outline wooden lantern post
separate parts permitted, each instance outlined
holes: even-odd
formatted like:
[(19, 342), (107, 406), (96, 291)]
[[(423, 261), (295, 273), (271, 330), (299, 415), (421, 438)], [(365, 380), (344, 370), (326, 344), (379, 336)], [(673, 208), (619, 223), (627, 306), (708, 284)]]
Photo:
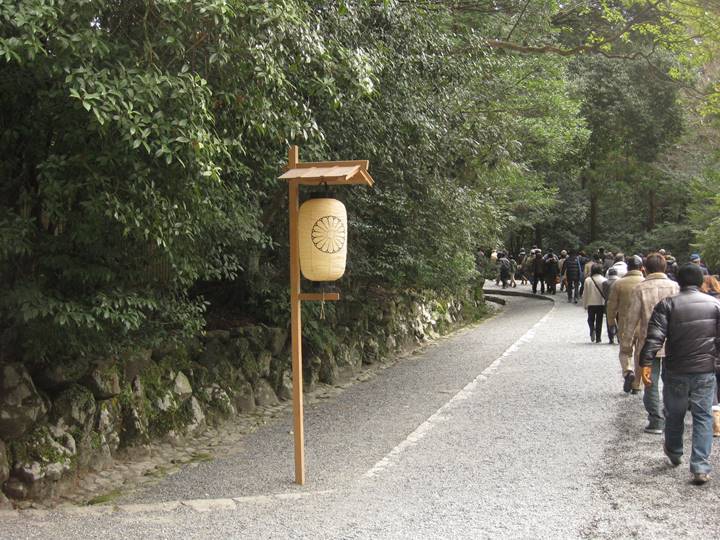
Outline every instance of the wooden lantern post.
[(301, 276), (299, 252), (299, 237), (298, 226), (300, 185), (350, 185), (357, 184), (373, 187), (374, 181), (368, 173), (369, 162), (365, 160), (328, 162), (311, 162), (301, 163), (299, 159), (299, 150), (297, 146), (290, 146), (286, 171), (279, 178), (288, 181), (289, 193), (290, 285), (293, 400), (295, 454), (295, 482), (303, 486), (305, 482), (304, 449), (304, 425), (302, 363), (302, 334), (301, 305), (302, 301), (339, 301), (339, 293), (311, 294), (301, 293)]

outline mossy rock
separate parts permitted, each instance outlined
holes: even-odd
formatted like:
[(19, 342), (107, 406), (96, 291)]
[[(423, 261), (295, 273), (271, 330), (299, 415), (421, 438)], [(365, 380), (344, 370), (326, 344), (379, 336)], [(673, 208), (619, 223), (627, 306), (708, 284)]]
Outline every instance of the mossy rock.
[(209, 405), (210, 411), (223, 418), (227, 418), (235, 415), (237, 412), (232, 399), (227, 391), (218, 384), (214, 384), (203, 389), (202, 393), (206, 403)]
[(255, 410), (256, 406), (254, 390), (251, 384), (246, 381), (244, 381), (237, 384), (233, 389), (231, 395), (234, 405), (238, 412), (243, 413), (250, 413)]
[(118, 359), (118, 365), (122, 373), (124, 383), (131, 383), (135, 378), (156, 365), (152, 358), (152, 351), (147, 349), (137, 349), (123, 352)]
[(303, 391), (307, 393), (315, 390), (319, 377), (319, 373), (322, 362), (320, 358), (316, 356), (311, 357), (303, 356)]
[(78, 384), (74, 384), (60, 393), (53, 402), (52, 409), (52, 416), (55, 421), (62, 420), (70, 429), (77, 442), (85, 440), (94, 427), (96, 407), (96, 401), (92, 392), (84, 386)]
[(172, 366), (171, 360), (163, 359), (160, 364), (154, 362), (146, 367), (144, 371), (139, 374), (138, 378), (141, 384), (142, 392), (143, 396), (154, 403), (156, 399), (163, 397), (172, 386), (173, 377), (176, 373)]
[(256, 406), (276, 406), (279, 402), (274, 390), (268, 381), (261, 378), (256, 383), (254, 387)]
[(264, 371), (264, 367), (260, 362), (259, 356), (249, 351), (244, 353), (241, 359), (240, 364), (241, 369), (244, 376), (247, 380), (254, 384), (262, 376)]
[(4, 442), (0, 440), (0, 487), (7, 480), (9, 476), (10, 468), (9, 457), (7, 449)]
[(354, 343), (339, 345), (335, 355), (335, 360), (342, 378), (348, 379), (357, 374), (362, 369), (362, 357), (358, 346)]
[(120, 439), (119, 435), (122, 429), (122, 408), (119, 397), (98, 402), (95, 425), (95, 429), (93, 436), (98, 435), (103, 437), (111, 454), (118, 449), (120, 443)]
[(146, 409), (146, 399), (140, 378), (136, 377), (131, 386), (126, 386), (119, 396), (119, 401), (121, 405), (122, 415), (122, 430), (120, 436), (120, 443), (122, 447), (144, 445), (149, 441), (148, 424), (148, 419)]
[(38, 427), (21, 439), (9, 443), (8, 448), (9, 460), (13, 469), (25, 464), (30, 464), (37, 462), (42, 466), (54, 463), (59, 463), (72, 462), (74, 457), (71, 452), (54, 438), (47, 425), (43, 425)]
[(90, 389), (96, 399), (109, 399), (119, 395), (121, 390), (120, 385), (120, 373), (117, 365), (113, 360), (100, 363), (96, 363), (85, 377), (80, 381), (84, 386)]
[(232, 352), (233, 346), (219, 339), (213, 339), (205, 342), (205, 347), (198, 357), (198, 363), (207, 367), (210, 367), (218, 362), (232, 358)]
[(193, 361), (187, 349), (183, 347), (176, 347), (170, 352), (162, 357), (157, 363), (164, 372), (171, 369), (176, 371), (183, 370), (188, 370), (191, 368)]
[(281, 355), (286, 349), (288, 345), (288, 332), (286, 329), (278, 328), (269, 328), (268, 330), (270, 337), (270, 347), (271, 353), (275, 356)]
[(266, 348), (268, 344), (269, 333), (267, 327), (257, 325), (259, 326), (250, 326), (242, 328), (242, 334), (244, 338), (248, 340), (252, 347), (256, 350)]
[(199, 386), (204, 386), (215, 382), (232, 387), (246, 380), (241, 370), (232, 365), (229, 360), (225, 359), (211, 366), (204, 367), (206, 371), (206, 377), (201, 381), (193, 378), (193, 383)]
[(153, 408), (148, 420), (148, 434), (154, 438), (158, 438), (166, 434), (171, 431), (182, 432), (192, 420), (192, 410), (190, 404), (190, 399), (170, 408), (165, 411)]
[(47, 405), (36, 389), (32, 379), (23, 364), (0, 365), (0, 437), (6, 440), (18, 439), (28, 432), (32, 430), (33, 426), (43, 418), (47, 410)]
[(322, 357), (318, 374), (318, 378), (322, 383), (333, 385), (339, 381), (340, 376), (338, 367), (332, 354), (327, 354)]

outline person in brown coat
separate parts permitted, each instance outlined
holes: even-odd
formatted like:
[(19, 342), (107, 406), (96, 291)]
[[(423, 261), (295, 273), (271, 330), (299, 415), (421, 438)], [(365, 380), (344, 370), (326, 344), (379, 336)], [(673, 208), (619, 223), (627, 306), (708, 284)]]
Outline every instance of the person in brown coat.
[[(641, 345), (645, 342), (649, 321), (655, 307), (660, 301), (668, 297), (677, 295), (680, 290), (679, 285), (668, 278), (664, 272), (666, 268), (666, 260), (660, 253), (652, 253), (646, 258), (645, 267), (648, 273), (646, 280), (634, 286), (630, 306), (627, 313), (627, 330), (621, 340), (621, 347), (628, 349), (632, 346), (633, 340)], [(663, 432), (665, 421), (661, 405), (658, 384), (650, 386), (646, 385), (643, 397), (643, 402), (648, 415), (648, 424), (645, 428), (645, 433), (659, 434)], [(665, 349), (661, 347), (652, 361), (652, 379), (659, 380), (662, 361), (665, 356)]]
[(638, 256), (632, 256), (626, 261), (628, 270), (625, 276), (621, 278), (611, 287), (607, 305), (607, 326), (616, 326), (618, 339), (621, 345), (618, 355), (624, 381), (623, 390), (627, 393), (631, 391), (635, 394), (639, 393), (641, 388), (641, 381), (639, 375), (639, 354), (642, 343), (625, 339), (626, 343), (630, 343), (629, 347), (622, 347), (623, 335), (634, 330), (628, 328), (626, 323), (632, 297), (632, 292), (636, 285), (644, 280), (642, 272), (642, 259)]

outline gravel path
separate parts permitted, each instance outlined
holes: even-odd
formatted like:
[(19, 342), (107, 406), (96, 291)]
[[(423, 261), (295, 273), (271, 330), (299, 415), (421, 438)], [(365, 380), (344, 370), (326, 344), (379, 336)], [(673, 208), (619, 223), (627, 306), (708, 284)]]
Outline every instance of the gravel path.
[(622, 394), (615, 346), (589, 343), (583, 310), (559, 298), (555, 304), (524, 298), (509, 298), (502, 314), (483, 324), (461, 332), (391, 366), (375, 378), (352, 387), (330, 401), (306, 408), (307, 486), (293, 486), (291, 418), (287, 416), (247, 437), (235, 455), (184, 469), (156, 485), (130, 495), (112, 506), (70, 512), (0, 514), (0, 538), (15, 538), (373, 538), (711, 538), (718, 535), (720, 480), (700, 488), (690, 485), (687, 464), (672, 470), (662, 455), (659, 437), (642, 433), (645, 420), (640, 397)]

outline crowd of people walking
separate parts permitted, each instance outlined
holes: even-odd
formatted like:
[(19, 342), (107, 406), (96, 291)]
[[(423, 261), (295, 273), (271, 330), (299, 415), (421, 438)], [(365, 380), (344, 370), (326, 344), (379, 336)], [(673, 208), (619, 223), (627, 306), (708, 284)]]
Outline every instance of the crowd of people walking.
[(713, 438), (720, 435), (720, 281), (708, 269), (698, 254), (692, 254), (687, 263), (680, 265), (671, 254), (662, 249), (645, 255), (606, 252), (603, 248), (589, 255), (581, 251), (562, 250), (559, 254), (533, 246), (528, 254), (522, 249), (516, 257), (506, 253), (493, 251), (489, 259), (497, 270), (496, 283), (504, 288), (517, 286), (517, 282), (530, 285), (533, 294), (556, 295), (558, 288), (567, 294), (567, 303), (582, 304), (586, 311), (590, 343), (603, 343), (603, 327), (606, 328), (608, 343), (617, 344), (622, 388), (626, 394), (641, 395), (648, 421), (644, 429), (646, 433), (664, 435), (663, 450), (672, 465), (677, 467), (682, 460), (684, 420), (689, 410), (693, 419), (692, 448), (689, 463), (693, 481), (697, 485), (705, 484), (710, 478), (711, 467), (709, 461)]

